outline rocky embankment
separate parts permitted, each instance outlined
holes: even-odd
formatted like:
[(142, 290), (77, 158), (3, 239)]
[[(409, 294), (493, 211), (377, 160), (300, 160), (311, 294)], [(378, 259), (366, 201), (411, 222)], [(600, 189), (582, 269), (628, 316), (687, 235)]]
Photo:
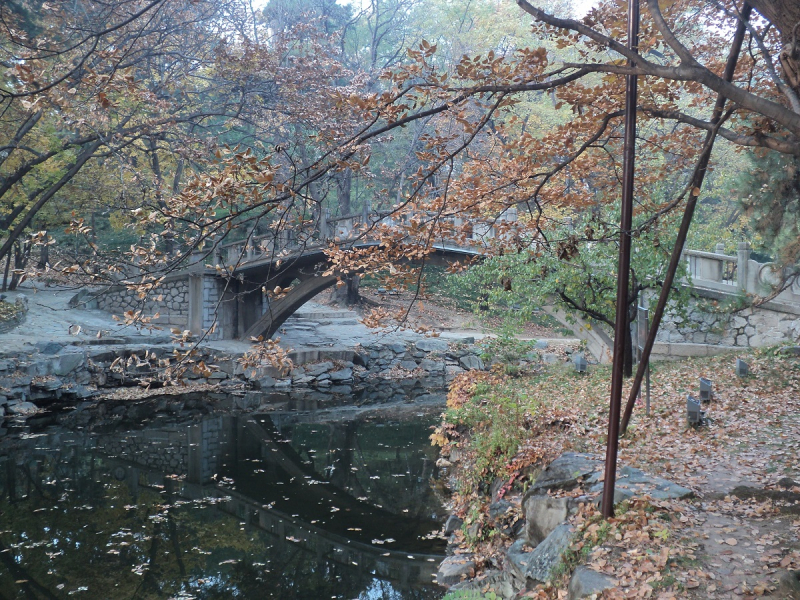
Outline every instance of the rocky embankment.
[[(603, 489), (603, 462), (600, 457), (577, 453), (564, 453), (539, 473), (530, 487), (523, 493), (518, 490), (504, 494), (497, 489), (493, 494), (495, 498), (487, 509), (496, 533), (510, 542), (502, 559), (475, 578), (477, 562), (475, 555), (451, 542), (449, 555), (441, 565), (437, 575), (437, 583), (455, 590), (484, 590), (488, 588), (504, 599), (516, 598), (541, 583), (546, 583), (565, 568), (565, 559), (577, 533), (569, 518), (577, 514), (582, 505), (599, 502)], [(626, 465), (620, 469), (615, 488), (615, 504), (637, 497), (646, 496), (657, 499), (678, 499), (693, 496), (692, 490)], [(617, 584), (613, 578), (580, 565), (573, 573), (569, 582), (567, 599), (573, 600), (594, 597)], [(461, 520), (452, 515), (445, 526), (446, 533), (451, 534), (462, 526)], [(451, 456), (457, 469), (459, 462)]]
[[(470, 338), (452, 344), (433, 337), (414, 342), (382, 344), (378, 343), (352, 350), (305, 350), (289, 354), (296, 366), (284, 371), (268, 364), (250, 368), (242, 367), (241, 356), (199, 346), (180, 377), (188, 385), (212, 385), (223, 391), (243, 390), (284, 391), (307, 388), (333, 393), (349, 393), (354, 384), (373, 379), (427, 378), (440, 385), (466, 369), (484, 369), (484, 364)], [(0, 354), (0, 416), (28, 415), (56, 403), (67, 403), (105, 395), (118, 388), (135, 386), (157, 388), (163, 385), (164, 368), (175, 368), (174, 352), (187, 349), (170, 341), (154, 339), (145, 344), (69, 344), (53, 342), (37, 342), (33, 352)]]

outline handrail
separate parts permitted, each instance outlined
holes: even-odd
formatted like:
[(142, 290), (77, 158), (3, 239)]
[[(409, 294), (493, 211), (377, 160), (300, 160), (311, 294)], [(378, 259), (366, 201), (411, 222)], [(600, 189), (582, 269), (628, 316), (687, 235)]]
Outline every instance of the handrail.
[(732, 261), (736, 261), (738, 257), (736, 256), (732, 256), (711, 252), (696, 250), (684, 250), (684, 254), (688, 256), (693, 256), (710, 259), (714, 259)]

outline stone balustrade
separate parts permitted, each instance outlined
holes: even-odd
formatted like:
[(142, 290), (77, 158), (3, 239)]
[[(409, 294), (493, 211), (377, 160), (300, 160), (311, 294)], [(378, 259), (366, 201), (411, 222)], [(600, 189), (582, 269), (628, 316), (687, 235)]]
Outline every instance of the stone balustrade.
[(488, 243), (505, 236), (503, 223), (515, 223), (518, 217), (516, 208), (509, 208), (495, 220), (471, 221), (457, 216), (440, 217), (428, 212), (398, 214), (394, 211), (380, 211), (372, 212), (367, 208), (361, 212), (331, 217), (329, 210), (325, 210), (311, 230), (284, 229), (259, 236), (252, 236), (247, 239), (220, 245), (215, 255), (215, 263), (239, 269), (248, 262), (270, 258), (275, 259), (326, 248), (330, 242), (340, 243), (361, 239), (365, 245), (374, 242), (374, 236), (368, 234), (382, 227), (401, 228), (409, 226), (415, 219), (426, 220), (434, 219), (457, 230), (461, 230), (466, 226), (470, 230), (466, 238), (435, 240), (434, 246), (480, 253)]

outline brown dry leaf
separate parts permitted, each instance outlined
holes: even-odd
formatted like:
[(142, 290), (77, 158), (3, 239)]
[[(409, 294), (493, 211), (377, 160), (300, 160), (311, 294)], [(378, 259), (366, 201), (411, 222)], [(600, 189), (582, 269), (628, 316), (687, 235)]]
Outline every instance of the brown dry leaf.
[(738, 541), (734, 538), (727, 538), (724, 540), (726, 544), (732, 546), (736, 546), (738, 543)]

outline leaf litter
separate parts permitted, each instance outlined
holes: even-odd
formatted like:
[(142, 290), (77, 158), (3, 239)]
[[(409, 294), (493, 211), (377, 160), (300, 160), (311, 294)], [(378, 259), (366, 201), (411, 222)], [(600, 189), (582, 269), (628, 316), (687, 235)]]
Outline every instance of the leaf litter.
[[(570, 571), (580, 563), (614, 578), (617, 585), (600, 596), (606, 598), (788, 598), (779, 578), (787, 571), (800, 570), (800, 460), (800, 359), (773, 349), (654, 364), (651, 391), (652, 414), (646, 418), (643, 405), (637, 405), (628, 435), (620, 440), (619, 461), (693, 489), (695, 497), (687, 500), (658, 500), (644, 496), (619, 505), (615, 518), (604, 522), (593, 502), (583, 505), (572, 521), (579, 532), (566, 556), (567, 568), (559, 577), (520, 596), (534, 598), (566, 598)], [(487, 505), (503, 494), (512, 506), (512, 521), (521, 519), (521, 494), (542, 467), (566, 450), (604, 455), (608, 404), (609, 368), (598, 367), (586, 377), (560, 366), (513, 379), (499, 374), (464, 373), (452, 384), (448, 407), (464, 406), (478, 382), (488, 380), (493, 389), (509, 383), (518, 391), (529, 422), (519, 432), (519, 449), (495, 474), (495, 498), (487, 495), (487, 486), (469, 485), (479, 459), (469, 429), (444, 420), (431, 438), (442, 447), (443, 465), (453, 465), (455, 513), (466, 520), (463, 528), (455, 532), (456, 552), (471, 553), (479, 568), (502, 567), (512, 537), (490, 533), (493, 527)], [(707, 405), (708, 425), (696, 429), (686, 426), (686, 394), (695, 394), (699, 376), (714, 379), (714, 397)], [(742, 380), (735, 375), (734, 362), (739, 357), (750, 363), (750, 375)], [(579, 496), (585, 493), (581, 487), (565, 494)]]

